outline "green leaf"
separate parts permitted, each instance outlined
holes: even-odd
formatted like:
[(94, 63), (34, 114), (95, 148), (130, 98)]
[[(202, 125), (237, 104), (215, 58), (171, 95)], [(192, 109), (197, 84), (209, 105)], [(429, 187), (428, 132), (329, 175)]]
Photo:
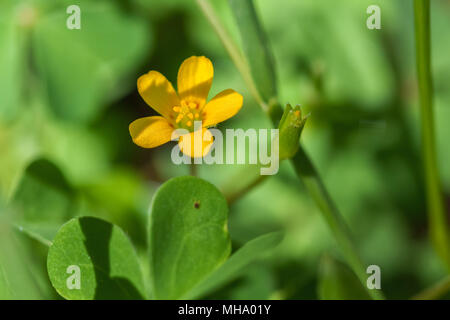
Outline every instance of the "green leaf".
[(115, 100), (134, 87), (137, 68), (148, 54), (151, 35), (146, 21), (138, 17), (123, 14), (112, 2), (93, 3), (92, 1), (82, 1), (79, 3), (81, 10), (81, 29), (69, 30), (66, 26), (66, 21), (69, 16), (65, 11), (65, 6), (60, 6), (39, 18), (35, 27), (33, 35), (33, 47), (35, 54), (35, 60), (39, 75), (44, 80), (50, 104), (55, 113), (62, 118), (75, 121), (89, 121), (95, 118), (102, 110), (105, 104)]
[(149, 242), (151, 275), (154, 297), (158, 299), (177, 299), (193, 287), (224, 262), (231, 251), (231, 244), (227, 229), (228, 208), (225, 198), (212, 184), (201, 179), (189, 176), (172, 178), (161, 186), (155, 195), (152, 202), (149, 227)]
[(7, 283), (6, 276), (5, 271), (4, 271), (2, 266), (0, 264), (0, 299), (4, 300), (8, 300), (12, 298), (12, 296), (10, 290), (8, 286), (8, 281)]
[(244, 268), (262, 255), (268, 252), (279, 244), (283, 237), (282, 232), (274, 232), (259, 237), (248, 242), (228, 259), (223, 265), (211, 274), (202, 282), (187, 294), (184, 298), (187, 299), (191, 299), (203, 296), (226, 283), (232, 280), (239, 275), (243, 268)]
[(6, 215), (1, 215), (8, 209), (2, 208), (0, 203), (0, 300), (7, 299), (52, 299), (56, 297), (56, 293), (51, 286), (45, 268), (45, 259), (47, 247), (15, 231), (12, 226)]
[(319, 269), (319, 275), (318, 294), (320, 299), (325, 300), (370, 300), (371, 298), (362, 286), (360, 281), (348, 266), (328, 255), (324, 255), (321, 261)]
[(97, 180), (96, 183), (83, 187), (83, 193), (89, 200), (89, 206), (91, 211), (97, 216), (103, 212), (109, 221), (121, 227), (130, 237), (135, 247), (147, 248), (148, 198), (156, 192), (157, 186), (148, 185), (148, 182), (136, 172), (124, 167), (116, 167), (110, 171), (108, 175), (104, 175), (102, 179)]
[(274, 271), (274, 270), (269, 263), (253, 263), (249, 265), (240, 273), (239, 278), (234, 281), (232, 285), (225, 285), (218, 290), (213, 292), (212, 295), (208, 295), (207, 299), (232, 300), (269, 300), (278, 298), (277, 294), (280, 287), (278, 275)]
[(9, 206), (12, 215), (11, 220), (22, 230), (34, 238), (40, 241), (48, 244), (53, 238), (60, 226), (74, 216), (76, 209), (75, 192), (69, 184), (59, 169), (51, 162), (45, 159), (37, 159), (28, 166), (16, 191)]
[[(130, 241), (120, 228), (105, 221), (91, 217), (82, 217), (76, 219), (72, 219), (59, 230), (49, 250), (47, 262), (48, 273), (53, 286), (61, 296), (67, 299), (141, 299), (145, 297), (141, 270), (136, 253)], [(69, 289), (68, 278), (75, 275), (68, 273), (68, 266), (78, 266), (80, 270), (80, 289)]]
[(241, 38), (244, 51), (251, 70), (252, 76), (256, 84), (258, 90), (264, 101), (267, 102), (272, 98), (276, 97), (277, 93), (275, 70), (274, 65), (274, 61), (266, 35), (260, 23), (252, 0), (229, 0), (229, 2), (235, 17)]
[(23, 88), (20, 83), (24, 74), (23, 67), (25, 61), (24, 38), (24, 33), (20, 26), (20, 11), (16, 10), (12, 1), (3, 1), (0, 5), (0, 49), (0, 71), (0, 121), (8, 121), (13, 119), (17, 116), (21, 103), (21, 94)]

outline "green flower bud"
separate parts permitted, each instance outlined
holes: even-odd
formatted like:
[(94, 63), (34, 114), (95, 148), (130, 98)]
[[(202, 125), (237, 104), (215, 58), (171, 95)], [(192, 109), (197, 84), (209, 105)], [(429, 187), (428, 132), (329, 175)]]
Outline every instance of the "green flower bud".
[(299, 105), (292, 108), (290, 104), (287, 104), (282, 117), (279, 124), (279, 155), (281, 160), (293, 157), (299, 149), (299, 142), (300, 136), (306, 121), (307, 117), (302, 117), (302, 113)]

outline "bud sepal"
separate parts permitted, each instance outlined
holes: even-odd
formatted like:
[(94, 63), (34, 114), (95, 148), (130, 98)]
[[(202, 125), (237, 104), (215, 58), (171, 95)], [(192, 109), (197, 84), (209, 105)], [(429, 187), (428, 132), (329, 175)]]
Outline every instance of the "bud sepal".
[(282, 117), (279, 124), (279, 152), (280, 160), (291, 158), (296, 154), (299, 148), (299, 142), (300, 136), (306, 122), (307, 116), (302, 118), (302, 113), (301, 109), (299, 105), (296, 105), (293, 109), (290, 104), (287, 104)]

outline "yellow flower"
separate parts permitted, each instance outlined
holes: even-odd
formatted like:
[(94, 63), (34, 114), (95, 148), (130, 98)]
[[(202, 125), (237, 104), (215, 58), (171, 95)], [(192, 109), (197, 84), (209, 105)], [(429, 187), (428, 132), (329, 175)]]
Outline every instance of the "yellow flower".
[[(156, 71), (151, 71), (139, 78), (137, 82), (138, 91), (146, 103), (161, 115), (137, 119), (130, 124), (129, 130), (134, 143), (145, 148), (153, 148), (170, 141), (174, 129), (186, 129), (189, 133), (179, 137), (179, 146), (182, 152), (191, 157), (201, 157), (207, 154), (213, 142), (212, 135), (207, 128), (230, 118), (236, 114), (242, 106), (243, 98), (240, 94), (231, 89), (224, 90), (208, 102), (206, 100), (212, 83), (214, 70), (211, 61), (205, 57), (192, 56), (184, 61), (179, 68), (177, 79), (178, 95), (172, 85), (162, 74)], [(194, 121), (202, 121), (201, 134), (203, 138), (201, 150), (194, 149), (194, 137), (199, 135), (201, 130), (194, 131)]]

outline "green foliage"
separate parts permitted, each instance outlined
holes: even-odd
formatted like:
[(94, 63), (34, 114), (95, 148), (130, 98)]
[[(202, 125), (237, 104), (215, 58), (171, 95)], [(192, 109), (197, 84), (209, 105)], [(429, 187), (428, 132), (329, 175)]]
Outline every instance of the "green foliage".
[[(81, 7), (82, 21), (81, 29), (69, 30), (66, 26), (67, 14), (66, 9), (71, 3), (64, 0), (54, 1), (51, 5), (44, 1), (30, 1), (22, 0), (14, 2), (8, 1), (1, 4), (0, 27), (0, 44), (9, 49), (0, 51), (0, 65), (3, 71), (0, 77), (1, 103), (0, 113), (3, 121), (15, 118), (18, 113), (18, 106), (25, 101), (23, 93), (29, 93), (36, 89), (36, 80), (41, 80), (50, 105), (55, 114), (63, 119), (78, 122), (93, 121), (107, 104), (122, 96), (133, 86), (128, 80), (135, 77), (136, 68), (150, 50), (151, 36), (148, 23), (141, 18), (128, 16), (120, 10), (116, 2), (104, 1), (94, 2), (85, 0), (76, 2)], [(35, 72), (30, 72), (29, 67), (30, 59), (36, 68)], [(124, 85), (125, 78), (128, 85)]]
[(6, 277), (5, 272), (1, 267), (0, 270), (0, 298), (3, 300), (7, 300), (11, 298), (10, 288), (8, 287), (8, 283)]
[(257, 17), (257, 14), (252, 0), (229, 0), (231, 7), (236, 18), (236, 23), (238, 25), (243, 47), (251, 70), (252, 75), (260, 94), (265, 102), (269, 101), (272, 98), (276, 97), (277, 91), (274, 61), (270, 50), (268, 40)]
[(370, 299), (370, 297), (362, 286), (361, 283), (349, 267), (335, 259), (329, 255), (325, 255), (322, 259), (319, 268), (319, 273), (318, 294), (320, 299), (329, 300), (341, 300)]
[[(222, 131), (228, 128), (267, 128), (272, 126), (239, 72), (194, 1), (169, 0), (0, 0), (0, 299), (61, 299), (130, 298), (116, 285), (130, 281), (137, 298), (297, 299), (368, 298), (348, 266), (331, 257), (344, 256), (304, 186), (307, 179), (298, 180), (291, 163), (282, 161), (278, 175), (266, 179), (228, 207), (223, 198), (241, 190), (259, 176), (259, 168), (251, 165), (198, 165), (198, 176), (208, 181), (182, 176), (190, 170), (187, 166), (173, 164), (170, 159), (171, 144), (150, 150), (136, 147), (129, 138), (128, 125), (138, 117), (154, 115), (135, 90), (138, 76), (155, 69), (175, 81), (179, 64), (190, 55), (206, 55), (214, 63), (214, 80), (209, 98), (224, 88), (232, 88), (244, 95), (244, 105), (237, 116), (217, 126)], [(420, 125), (414, 51), (413, 4), (411, 0), (316, 0), (312, 1), (208, 0), (234, 41), (241, 46), (256, 86), (266, 103), (277, 94), (280, 103), (301, 104), (303, 114), (312, 113), (302, 133), (302, 143), (352, 233), (363, 261), (381, 266), (383, 288), (389, 298), (404, 300), (448, 275), (428, 239), (423, 173), (420, 156)], [(444, 195), (448, 203), (450, 188), (450, 130), (448, 124), (450, 99), (449, 12), (446, 0), (432, 0), (431, 4), (431, 54), (438, 159)], [(68, 263), (58, 250), (53, 252), (58, 291), (51, 284), (47, 270), (48, 247), (53, 243), (78, 259), (94, 256), (82, 270), (90, 287), (70, 291), (64, 288), (69, 275), (60, 263)], [(382, 30), (370, 30), (365, 27), (368, 5), (380, 5)], [(67, 6), (74, 4), (81, 6), (81, 30), (66, 29)], [(119, 249), (111, 241), (127, 248), (125, 274), (111, 274)], [(97, 279), (107, 281), (99, 287), (112, 289), (96, 294)], [(61, 245), (61, 231), (67, 241), (72, 234), (75, 243)], [(105, 266), (109, 273), (97, 275), (95, 265)], [(85, 230), (96, 247), (86, 248)], [(285, 239), (279, 243), (277, 230), (282, 230)], [(110, 223), (91, 218), (71, 219), (81, 216), (98, 217)], [(149, 207), (157, 189), (150, 217)], [(330, 256), (321, 259), (323, 252), (330, 252)], [(200, 208), (192, 205), (200, 198)]]
[(149, 223), (149, 249), (152, 285), (154, 297), (158, 299), (175, 299), (180, 297), (224, 262), (230, 253), (231, 245), (227, 227), (228, 209), (226, 201), (222, 194), (211, 184), (198, 178), (186, 176), (172, 179), (165, 183), (154, 196), (151, 208)]
[[(281, 233), (271, 233), (252, 240), (241, 248), (227, 260), (231, 246), (226, 226), (228, 211), (224, 197), (213, 185), (201, 179), (188, 176), (171, 179), (160, 187), (153, 200), (149, 224), (149, 254), (151, 275), (152, 297), (158, 299), (194, 298), (212, 293), (227, 283), (241, 275), (249, 264), (278, 245), (282, 238)], [(61, 296), (67, 299), (140, 299), (146, 297), (140, 265), (131, 243), (120, 228), (103, 220), (91, 217), (82, 217), (69, 221), (61, 227), (49, 248), (47, 263), (48, 273), (53, 286)], [(69, 286), (73, 270), (69, 266), (78, 266), (80, 270), (80, 289), (74, 289)]]
[[(49, 276), (53, 285), (60, 295), (67, 299), (141, 299), (145, 297), (145, 292), (141, 270), (137, 256), (130, 241), (120, 228), (100, 219), (89, 217), (81, 217), (70, 221), (62, 226), (49, 249), (47, 264)], [(68, 270), (68, 266), (78, 266), (80, 270), (80, 289), (70, 289), (66, 283), (71, 274)]]
[(224, 264), (217, 269), (183, 298), (191, 299), (200, 297), (225, 284), (225, 283), (238, 276), (240, 272), (258, 257), (268, 253), (282, 241), (282, 233), (270, 233), (252, 240), (247, 243), (230, 257)]
[(0, 209), (0, 299), (55, 299), (57, 296), (50, 284), (45, 268), (45, 259), (47, 246), (39, 242), (32, 239), (18, 229), (14, 227), (4, 214), (9, 210), (2, 207)]
[(77, 207), (74, 190), (69, 184), (61, 172), (54, 164), (47, 160), (43, 159), (38, 159), (31, 163), (27, 168), (15, 193), (10, 203), (10, 207), (12, 212), (12, 221), (23, 230), (32, 236), (45, 242), (51, 241), (61, 225), (75, 215)]
[(93, 119), (97, 116), (105, 104), (118, 98), (135, 83), (127, 81), (128, 85), (124, 86), (121, 80), (125, 76), (134, 75), (133, 70), (138, 62), (147, 54), (149, 49), (147, 44), (149, 40), (146, 23), (141, 19), (135, 19), (125, 16), (112, 5), (95, 5), (91, 2), (81, 3), (82, 11), (82, 25), (80, 30), (71, 30), (60, 27), (66, 23), (67, 15), (63, 10), (48, 15), (44, 18), (39, 20), (33, 35), (33, 43), (35, 48), (37, 69), (46, 86), (50, 105), (58, 116), (76, 121), (84, 121)]
[(24, 35), (15, 22), (14, 17), (14, 6), (12, 6), (12, 1), (8, 0), (0, 3), (0, 48), (8, 48), (8, 50), (0, 50), (0, 70), (2, 70), (0, 74), (0, 119), (9, 121), (15, 118), (21, 110), (20, 106), (23, 87), (22, 77), (24, 70), (22, 63), (25, 57)]

